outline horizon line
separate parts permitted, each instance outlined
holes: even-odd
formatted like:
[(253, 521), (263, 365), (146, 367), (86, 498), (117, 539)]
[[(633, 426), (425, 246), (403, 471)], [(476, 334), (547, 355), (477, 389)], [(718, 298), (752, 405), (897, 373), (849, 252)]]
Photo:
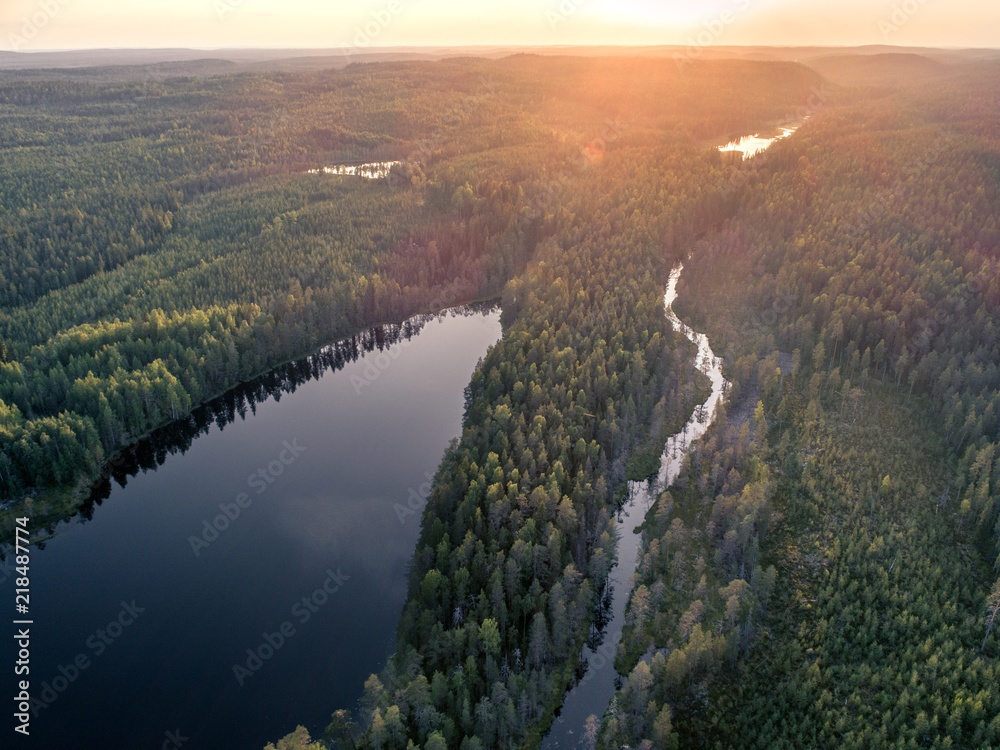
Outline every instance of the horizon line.
[[(109, 46), (32, 49), (0, 49), (0, 53), (25, 55), (82, 52), (110, 51), (119, 52), (137, 51), (148, 52), (177, 50), (192, 51), (315, 51), (358, 49), (357, 54), (364, 54), (405, 49), (499, 49), (513, 48), (562, 49), (612, 48), (623, 49), (650, 49), (683, 48), (699, 45), (676, 44), (569, 43), (561, 44), (512, 43), (487, 44), (405, 44), (359, 48), (354, 45), (328, 46), (223, 46), (216, 47), (180, 46), (119, 47)], [(1000, 46), (910, 45), (880, 43), (844, 44), (729, 44), (711, 45), (711, 49), (759, 49), (763, 48), (784, 49), (812, 48), (825, 49), (857, 49), (879, 47), (899, 49), (962, 50), (977, 50), (1000, 51)]]

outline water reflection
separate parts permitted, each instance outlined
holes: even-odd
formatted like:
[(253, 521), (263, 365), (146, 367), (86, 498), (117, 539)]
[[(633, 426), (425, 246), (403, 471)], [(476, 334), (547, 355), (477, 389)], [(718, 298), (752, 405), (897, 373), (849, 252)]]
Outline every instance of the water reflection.
[(293, 393), (302, 385), (321, 378), (326, 372), (342, 370), (346, 365), (373, 351), (384, 351), (419, 334), (427, 323), (448, 315), (470, 316), (481, 315), (496, 307), (495, 300), (451, 309), (442, 313), (414, 316), (401, 323), (377, 326), (323, 348), (307, 357), (284, 364), (253, 380), (238, 386), (193, 411), (189, 416), (156, 430), (147, 437), (118, 454), (110, 463), (101, 478), (93, 485), (89, 496), (79, 509), (79, 515), (85, 520), (92, 519), (95, 508), (111, 495), (113, 481), (124, 489), (130, 478), (163, 465), (170, 455), (187, 452), (198, 437), (209, 433), (214, 425), (222, 430), (237, 420), (245, 420), (248, 414), (255, 414), (257, 405), (271, 399), (278, 402), (285, 393)]
[(339, 165), (313, 169), (308, 170), (308, 174), (313, 175), (323, 174), (345, 176), (358, 176), (370, 179), (380, 179), (388, 176), (393, 166), (401, 164), (401, 161), (386, 161), (384, 162), (376, 162), (357, 165)]
[(623, 631), (627, 604), (633, 588), (641, 546), (641, 535), (633, 532), (644, 520), (646, 514), (661, 492), (670, 487), (678, 476), (682, 463), (692, 444), (706, 432), (715, 417), (716, 409), (729, 387), (721, 371), (722, 360), (714, 354), (706, 335), (695, 331), (681, 321), (673, 309), (677, 294), (677, 285), (684, 266), (678, 265), (672, 272), (664, 298), (665, 312), (672, 326), (697, 346), (696, 367), (711, 379), (712, 390), (707, 400), (696, 407), (688, 423), (666, 442), (657, 475), (644, 481), (628, 483), (628, 497), (616, 516), (618, 534), (616, 563), (609, 576), (594, 626), (586, 643), (573, 684), (542, 746), (543, 750), (586, 747), (585, 727), (589, 716), (594, 715), (600, 721), (616, 690), (622, 687), (623, 678), (613, 666)]
[(222, 396), (183, 420), (158, 431), (123, 454), (97, 487), (78, 522), (65, 524), (32, 554), (33, 687), (61, 680), (78, 653), (96, 657), (89, 645), (127, 601), (146, 612), (98, 659), (31, 725), (33, 747), (160, 747), (165, 727), (180, 728), (185, 749), (260, 748), (301, 724), (320, 737), (334, 706), (353, 707), (367, 676), (382, 669), (396, 645), (395, 631), (409, 586), (409, 569), (420, 532), (420, 517), (400, 518), (395, 509), (434, 472), (453, 437), (461, 433), (465, 389), (477, 362), (500, 337), (499, 311), (486, 304), (373, 328), (279, 368)]
[(746, 136), (719, 147), (719, 152), (738, 152), (742, 153), (744, 161), (766, 150), (777, 141), (785, 139), (795, 133), (799, 125), (789, 127), (781, 127), (779, 135), (768, 138), (755, 134), (751, 136)]

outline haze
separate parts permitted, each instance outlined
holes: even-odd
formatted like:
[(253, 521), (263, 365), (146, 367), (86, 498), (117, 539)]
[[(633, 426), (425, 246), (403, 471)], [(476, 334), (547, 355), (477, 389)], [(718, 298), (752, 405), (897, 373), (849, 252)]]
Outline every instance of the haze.
[(5, 0), (0, 9), (0, 48), (21, 51), (114, 47), (369, 47), (437, 45), (692, 44), (700, 38), (700, 44), (751, 45), (850, 45), (883, 44), (955, 47), (1000, 47), (1000, 5), (982, 0), (909, 0), (897, 3), (849, 0), (711, 0), (696, 4), (671, 0), (382, 0), (355, 2), (319, 0), (177, 0), (137, 3), (130, 0)]

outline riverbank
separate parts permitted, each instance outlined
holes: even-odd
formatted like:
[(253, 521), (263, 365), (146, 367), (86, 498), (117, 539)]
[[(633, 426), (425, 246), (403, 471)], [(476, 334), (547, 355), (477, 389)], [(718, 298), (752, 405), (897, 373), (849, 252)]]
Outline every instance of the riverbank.
[(317, 347), (312, 347), (309, 352), (275, 364), (195, 405), (189, 413), (175, 420), (165, 421), (136, 438), (129, 445), (121, 447), (105, 460), (95, 475), (80, 473), (74, 482), (55, 487), (35, 488), (23, 497), (12, 501), (0, 508), (0, 549), (14, 540), (15, 518), (28, 517), (39, 541), (49, 538), (55, 533), (55, 526), (71, 519), (88, 503), (94, 503), (96, 489), (102, 482), (107, 483), (129, 463), (128, 456), (139, 451), (145, 443), (158, 444), (157, 436), (197, 420), (196, 415), (203, 410), (213, 411), (213, 405), (218, 405), (222, 411), (228, 411), (226, 401), (272, 374), (319, 356), (323, 352), (363, 340), (366, 336), (375, 341), (379, 329), (402, 329), (408, 325), (412, 331), (415, 323), (463, 309), (498, 303), (499, 299), (494, 295), (461, 301), (443, 308), (416, 311), (401, 321), (381, 321), (362, 328)]
[(606, 604), (603, 637), (589, 638), (581, 656), (582, 674), (568, 692), (556, 718), (541, 744), (542, 750), (563, 750), (581, 747), (589, 717), (602, 717), (621, 679), (615, 665), (625, 625), (625, 617), (639, 560), (642, 539), (639, 529), (659, 494), (672, 484), (692, 446), (710, 427), (728, 387), (721, 368), (722, 362), (715, 354), (706, 336), (683, 323), (673, 309), (683, 265), (679, 264), (672, 272), (663, 298), (665, 315), (674, 330), (682, 334), (694, 347), (693, 362), (704, 380), (694, 380), (703, 386), (706, 379), (711, 386), (705, 398), (697, 403), (685, 424), (666, 439), (657, 464), (644, 480), (627, 482), (627, 498), (616, 514), (617, 528), (616, 563), (610, 574), (605, 594)]

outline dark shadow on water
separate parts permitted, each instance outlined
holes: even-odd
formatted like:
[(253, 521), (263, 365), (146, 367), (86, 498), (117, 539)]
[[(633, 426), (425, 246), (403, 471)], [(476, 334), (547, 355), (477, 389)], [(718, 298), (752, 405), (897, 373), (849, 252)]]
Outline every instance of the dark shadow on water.
[(195, 409), (188, 416), (156, 430), (130, 447), (119, 452), (91, 488), (91, 492), (76, 513), (84, 522), (92, 519), (96, 508), (112, 494), (113, 482), (124, 488), (132, 476), (154, 470), (163, 465), (169, 456), (187, 452), (198, 437), (209, 433), (215, 425), (220, 430), (256, 411), (257, 405), (272, 399), (278, 403), (283, 394), (291, 394), (308, 382), (318, 380), (331, 371), (338, 371), (369, 353), (386, 351), (417, 336), (428, 323), (449, 316), (469, 317), (486, 313), (498, 307), (496, 299), (446, 310), (440, 313), (414, 316), (401, 323), (374, 326), (356, 335), (324, 347), (311, 355), (279, 366), (264, 375), (235, 387), (221, 396)]

